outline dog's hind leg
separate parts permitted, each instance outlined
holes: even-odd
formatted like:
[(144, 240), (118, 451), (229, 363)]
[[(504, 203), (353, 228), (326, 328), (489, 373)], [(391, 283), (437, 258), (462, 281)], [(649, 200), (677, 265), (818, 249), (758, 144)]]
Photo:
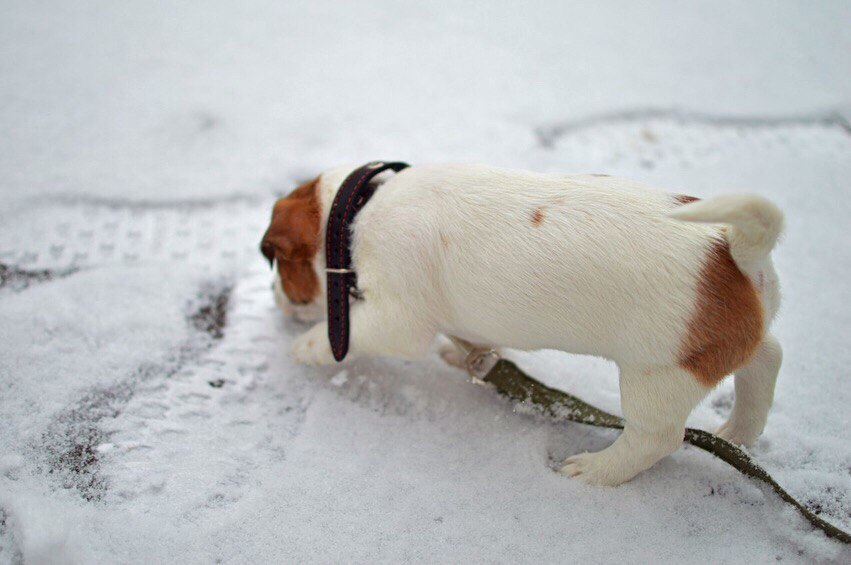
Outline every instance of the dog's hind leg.
[(577, 476), (588, 483), (614, 486), (629, 480), (678, 448), (683, 441), (686, 418), (710, 389), (699, 383), (688, 371), (678, 367), (663, 367), (646, 370), (621, 367), (620, 379), (621, 401), (625, 422), (624, 431), (611, 446), (599, 452), (578, 454), (565, 460), (561, 472), (569, 476)]
[(729, 418), (716, 432), (718, 436), (733, 443), (743, 445), (752, 445), (763, 431), (773, 399), (776, 380), (782, 360), (782, 349), (776, 338), (769, 334), (764, 339), (748, 363), (735, 371), (735, 402)]

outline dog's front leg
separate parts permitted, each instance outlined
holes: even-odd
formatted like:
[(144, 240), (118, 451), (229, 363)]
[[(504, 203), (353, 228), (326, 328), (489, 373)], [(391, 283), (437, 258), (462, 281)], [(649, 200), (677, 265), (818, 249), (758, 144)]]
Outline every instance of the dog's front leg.
[[(347, 359), (363, 355), (378, 355), (401, 358), (411, 359), (423, 356), (434, 339), (435, 331), (408, 308), (399, 304), (387, 304), (377, 300), (355, 302), (350, 308), (350, 345)], [(328, 337), (328, 322), (320, 322), (295, 340), (290, 351), (297, 362), (316, 366), (335, 363)]]
[(329, 343), (327, 322), (322, 321), (316, 324), (309, 330), (297, 338), (292, 344), (290, 351), (291, 355), (297, 363), (316, 366), (327, 365), (331, 364), (335, 362)]

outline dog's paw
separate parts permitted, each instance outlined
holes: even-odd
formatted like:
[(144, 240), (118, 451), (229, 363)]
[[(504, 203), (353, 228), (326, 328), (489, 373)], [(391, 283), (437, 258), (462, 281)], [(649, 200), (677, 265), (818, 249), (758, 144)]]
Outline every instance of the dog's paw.
[(736, 445), (749, 446), (753, 445), (761, 434), (761, 430), (757, 430), (755, 426), (745, 426), (731, 420), (728, 420), (716, 430), (715, 435), (727, 441)]
[(569, 477), (576, 477), (590, 485), (616, 486), (632, 478), (633, 474), (616, 462), (604, 451), (598, 452), (577, 454), (566, 459), (559, 472)]
[(333, 364), (335, 361), (328, 342), (323, 336), (317, 336), (314, 331), (309, 331), (296, 339), (293, 343), (291, 349), (291, 354), (293, 358), (297, 363), (314, 366), (319, 366)]

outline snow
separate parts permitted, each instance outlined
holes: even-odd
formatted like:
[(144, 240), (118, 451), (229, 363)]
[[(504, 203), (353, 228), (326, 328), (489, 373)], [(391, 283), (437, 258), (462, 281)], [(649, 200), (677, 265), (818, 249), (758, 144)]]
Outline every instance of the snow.
[[(557, 462), (572, 453), (606, 447), (616, 433), (545, 419), (496, 397), (432, 355), (420, 362), (368, 359), (320, 370), (298, 367), (286, 356), (290, 341), (306, 328), (276, 312), (264, 263), (256, 248), (275, 197), (329, 166), (378, 158), (476, 161), (545, 171), (610, 172), (700, 197), (740, 190), (768, 195), (787, 212), (787, 231), (774, 256), (786, 296), (775, 330), (786, 351), (768, 428), (751, 452), (793, 495), (845, 530), (851, 529), (851, 446), (847, 286), (851, 265), (845, 225), (851, 212), (847, 180), (851, 175), (850, 7), (845, 2), (467, 3), (190, 2), (130, 4), (82, 1), (71, 3), (31, 2), (5, 6), (0, 21), (0, 482), (0, 562), (484, 562), (684, 562), (764, 562), (772, 560), (849, 562), (849, 550), (815, 531), (776, 497), (697, 449), (684, 448), (627, 484), (614, 489), (591, 488), (553, 472)], [(615, 368), (607, 361), (555, 352), (511, 353), (527, 372), (611, 412), (620, 413)], [(732, 383), (726, 380), (692, 415), (689, 425), (713, 430), (731, 409)]]

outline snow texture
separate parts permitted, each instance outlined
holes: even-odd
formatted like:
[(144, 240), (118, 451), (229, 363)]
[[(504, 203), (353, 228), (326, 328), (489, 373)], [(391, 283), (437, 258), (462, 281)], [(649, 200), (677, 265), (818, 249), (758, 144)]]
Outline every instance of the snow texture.
[[(786, 354), (767, 431), (750, 452), (795, 496), (832, 523), (851, 530), (851, 374), (848, 219), (851, 215), (851, 72), (851, 6), (846, 2), (523, 2), (179, 2), (76, 1), (4, 3), (0, 20), (0, 454), (0, 563), (285, 562), (851, 562), (847, 548), (822, 536), (773, 495), (701, 451), (685, 447), (621, 488), (592, 488), (554, 473), (555, 463), (573, 453), (605, 447), (615, 433), (548, 420), (512, 406), (432, 356), (416, 363), (374, 358), (322, 370), (297, 367), (287, 356), (288, 345), (304, 327), (279, 315), (273, 304), (269, 274), (256, 248), (275, 197), (336, 163), (391, 158), (417, 163), (455, 159), (546, 171), (614, 173), (699, 197), (744, 190), (769, 196), (786, 211), (788, 228), (775, 256), (786, 298), (775, 328)], [(554, 352), (516, 353), (513, 357), (532, 375), (619, 414), (616, 369), (606, 361)], [(713, 430), (731, 410), (732, 383), (725, 380), (693, 414), (690, 425)]]

